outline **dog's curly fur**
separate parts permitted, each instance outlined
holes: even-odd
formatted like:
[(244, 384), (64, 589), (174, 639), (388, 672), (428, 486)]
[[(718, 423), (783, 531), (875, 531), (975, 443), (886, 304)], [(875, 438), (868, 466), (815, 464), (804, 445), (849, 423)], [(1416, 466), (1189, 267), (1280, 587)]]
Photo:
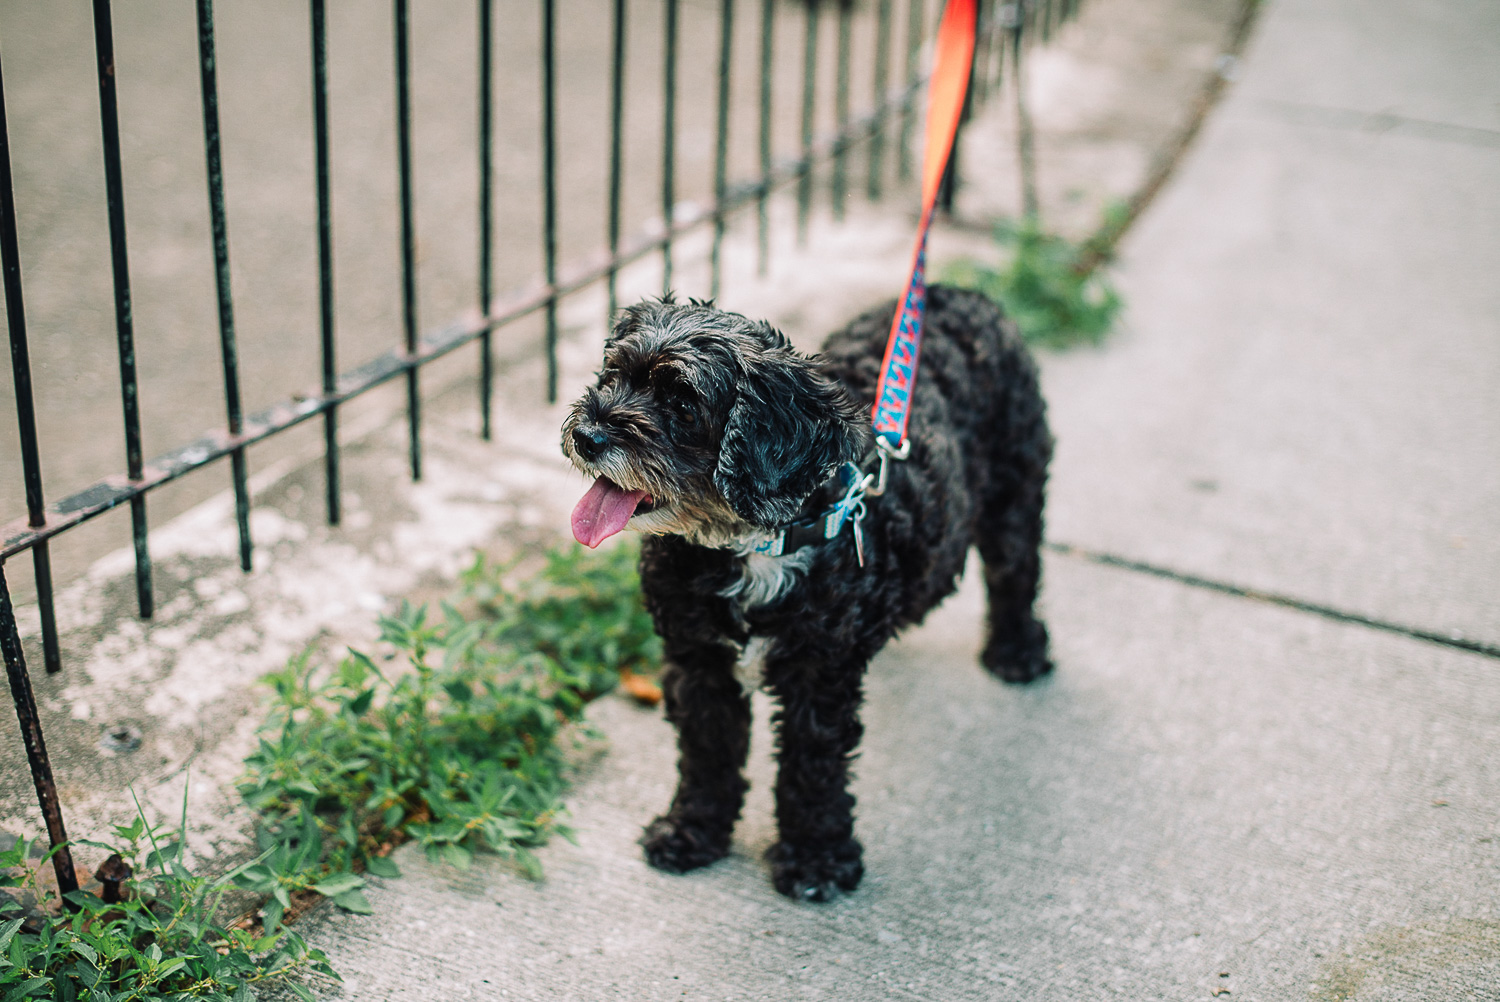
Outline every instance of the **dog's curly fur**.
[(764, 654), (763, 685), (780, 704), (774, 718), (779, 768), (775, 789), (779, 839), (769, 853), (776, 890), (795, 898), (822, 901), (854, 888), (862, 877), (861, 846), (854, 836), (849, 766), (862, 733), (859, 711), (865, 666), (886, 642), (955, 590), (971, 545), (981, 552), (989, 605), (988, 637), (979, 660), (1005, 682), (1026, 682), (1050, 670), (1047, 630), (1034, 615), (1046, 474), (1052, 446), (1033, 360), (995, 303), (974, 292), (933, 285), (928, 291), (924, 339), (909, 428), (911, 458), (891, 465), (887, 492), (867, 499), (862, 567), (851, 532), (780, 558), (750, 555), (751, 546), (794, 520), (824, 511), (843, 491), (829, 476), (845, 461), (862, 462), (873, 444), (869, 415), (895, 303), (869, 311), (827, 341), (820, 356), (802, 356), (773, 328), (703, 303), (645, 302), (625, 311), (608, 343), (599, 382), (578, 401), (563, 427), (563, 449), (580, 470), (650, 494), (628, 526), (648, 533), (641, 557), (642, 594), (666, 648), (666, 714), (678, 730), (680, 782), (669, 810), (649, 825), (642, 841), (648, 861), (664, 871), (686, 872), (726, 856), (748, 784), (741, 774), (749, 744), (750, 698), (737, 675), (748, 646)]

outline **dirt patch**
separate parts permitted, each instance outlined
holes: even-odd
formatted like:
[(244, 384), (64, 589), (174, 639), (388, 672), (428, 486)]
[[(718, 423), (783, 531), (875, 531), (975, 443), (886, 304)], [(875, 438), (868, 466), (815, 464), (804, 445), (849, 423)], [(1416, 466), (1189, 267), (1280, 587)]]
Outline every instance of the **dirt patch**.
[(1489, 919), (1456, 919), (1445, 922), (1383, 928), (1355, 942), (1343, 955), (1330, 963), (1310, 995), (1317, 1002), (1393, 1002), (1410, 999), (1493, 1000), (1500, 989), (1500, 921)]

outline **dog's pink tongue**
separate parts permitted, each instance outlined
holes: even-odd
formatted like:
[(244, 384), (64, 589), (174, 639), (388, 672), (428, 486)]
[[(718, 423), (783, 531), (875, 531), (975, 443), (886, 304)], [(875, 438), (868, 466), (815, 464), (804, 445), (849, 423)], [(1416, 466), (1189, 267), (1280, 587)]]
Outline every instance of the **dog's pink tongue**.
[(632, 516), (638, 504), (648, 493), (643, 490), (627, 491), (600, 476), (576, 506), (572, 514), (571, 523), (575, 539), (591, 548), (597, 547), (602, 541), (622, 530)]

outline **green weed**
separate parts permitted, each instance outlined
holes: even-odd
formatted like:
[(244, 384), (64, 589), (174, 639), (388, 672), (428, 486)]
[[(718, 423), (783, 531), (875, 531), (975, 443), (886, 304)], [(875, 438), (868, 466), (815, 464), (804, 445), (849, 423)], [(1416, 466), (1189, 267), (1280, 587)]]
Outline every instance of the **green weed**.
[(461, 596), (476, 603), (480, 613), (470, 630), (488, 635), (492, 643), (518, 651), (533, 651), (585, 679), (585, 692), (594, 696), (613, 690), (621, 670), (652, 672), (661, 660), (661, 643), (641, 602), (637, 572), (638, 546), (621, 543), (601, 552), (569, 544), (546, 552), (541, 570), (505, 588), (505, 571), (480, 560), (462, 577)]
[(598, 555), (570, 546), (545, 553), (540, 571), (511, 582), (512, 568), (478, 559), (463, 576), (458, 594), (432, 619), (426, 607), (410, 607), (380, 621), (382, 636), (407, 662), (383, 667), (363, 652), (350, 650), (329, 673), (318, 672), (304, 656), (268, 678), (276, 695), (272, 713), (239, 790), (267, 821), (263, 836), (276, 854), (239, 878), (242, 886), (273, 896), (265, 911), (266, 926), (273, 929), (298, 892), (316, 892), (353, 911), (367, 910), (356, 871), (394, 869), (381, 855), (393, 842), (415, 837), (431, 856), (465, 868), (478, 848), (510, 858), (527, 875), (541, 875), (533, 850), (552, 834), (571, 835), (560, 819), (568, 771), (561, 735), (580, 720), (585, 702), (615, 686), (620, 668), (642, 670), (660, 660), (659, 642), (640, 603), (634, 547), (616, 546)]
[[(400, 870), (385, 856), (395, 844), (414, 837), (432, 857), (466, 868), (479, 848), (500, 853), (533, 878), (541, 873), (534, 849), (554, 834), (572, 835), (561, 819), (569, 770), (564, 735), (580, 727), (585, 702), (614, 687), (621, 669), (648, 672), (660, 661), (660, 645), (640, 601), (634, 547), (619, 544), (600, 554), (571, 545), (543, 554), (541, 568), (528, 576), (478, 557), (438, 616), (408, 604), (380, 622), (381, 636), (404, 660), (384, 663), (354, 649), (324, 670), (306, 653), (267, 678), (275, 698), (238, 790), (260, 814), (258, 856), (214, 880), (196, 876), (182, 862), (186, 807), (180, 832), (166, 836), (143, 819), (114, 829), (121, 846), (83, 843), (118, 855), (133, 871), (117, 904), (80, 891), (69, 894), (70, 914), (0, 920), (0, 1002), (35, 999), (87, 1002), (194, 999), (252, 1002), (257, 986), (276, 980), (309, 1002), (310, 991), (287, 977), (306, 970), (337, 978), (323, 955), (284, 926), (289, 915), (324, 897), (350, 912), (370, 913), (363, 873), (396, 878)], [(24, 841), (0, 855), (0, 886), (20, 886), (48, 910)], [(225, 924), (224, 896), (236, 886), (262, 898), (260, 933)], [(0, 916), (22, 906), (0, 895)]]
[[(57, 902), (41, 889), (29, 855), (32, 843), (25, 839), (0, 854), (0, 886), (19, 887), (39, 904), (38, 912), (0, 921), (0, 992), (5, 1000), (44, 999), (66, 1002), (129, 1002), (148, 999), (203, 999), (221, 1002), (253, 1002), (257, 987), (280, 981), (306, 1002), (313, 1000), (306, 987), (285, 980), (301, 970), (337, 978), (323, 955), (289, 930), (278, 929), (258, 935), (223, 923), (222, 900), (245, 866), (213, 879), (194, 875), (183, 861), (185, 823), (175, 834), (150, 826), (139, 812), (133, 824), (113, 827), (117, 843), (78, 842), (118, 855), (133, 873), (121, 883), (122, 900), (112, 903), (78, 890), (65, 896), (73, 910), (53, 920), (48, 914)], [(0, 897), (0, 913), (20, 911), (19, 902)]]
[(979, 290), (1002, 304), (1028, 341), (1057, 349), (1079, 343), (1097, 344), (1109, 333), (1122, 302), (1101, 271), (1080, 268), (1084, 249), (1058, 236), (1044, 232), (1033, 219), (1017, 224), (1007, 223), (997, 227), (996, 239), (1010, 254), (1005, 264), (996, 268), (970, 260), (958, 261), (944, 271), (944, 281)]

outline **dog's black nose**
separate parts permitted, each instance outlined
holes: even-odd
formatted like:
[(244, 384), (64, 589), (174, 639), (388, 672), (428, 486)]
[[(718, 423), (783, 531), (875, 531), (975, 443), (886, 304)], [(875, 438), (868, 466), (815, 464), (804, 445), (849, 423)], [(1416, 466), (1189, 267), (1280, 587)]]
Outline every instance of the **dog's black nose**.
[(609, 443), (607, 435), (600, 428), (594, 427), (586, 429), (582, 428), (575, 429), (573, 436), (575, 447), (580, 455), (585, 459), (590, 460), (597, 459), (605, 450)]

